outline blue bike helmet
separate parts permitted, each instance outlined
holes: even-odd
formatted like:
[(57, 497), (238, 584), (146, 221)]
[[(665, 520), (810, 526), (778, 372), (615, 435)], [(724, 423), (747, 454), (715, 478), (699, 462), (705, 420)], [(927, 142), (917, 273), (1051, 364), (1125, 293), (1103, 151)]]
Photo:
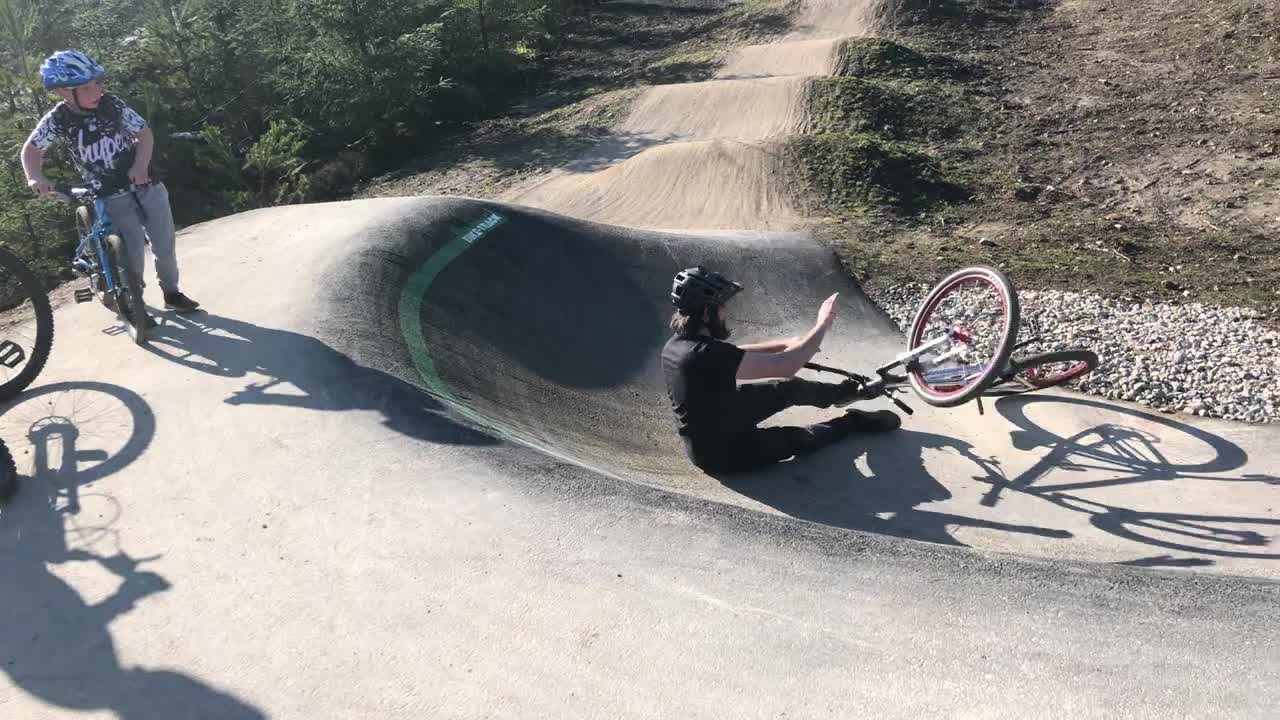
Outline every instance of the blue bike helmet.
[(106, 73), (105, 69), (91, 58), (78, 50), (63, 50), (54, 53), (43, 62), (40, 68), (41, 79), (45, 89), (50, 90), (57, 88), (75, 87), (104, 77)]
[(670, 298), (674, 306), (684, 313), (691, 314), (699, 312), (707, 306), (722, 305), (735, 295), (743, 290), (743, 285), (728, 279), (719, 273), (699, 265), (679, 271), (673, 280)]

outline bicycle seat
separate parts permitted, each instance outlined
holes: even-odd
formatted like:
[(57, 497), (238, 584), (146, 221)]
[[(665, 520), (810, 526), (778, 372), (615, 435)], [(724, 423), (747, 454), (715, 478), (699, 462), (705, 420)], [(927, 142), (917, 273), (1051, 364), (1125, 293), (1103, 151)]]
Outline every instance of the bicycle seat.
[(92, 195), (92, 189), (77, 187), (72, 187), (70, 190), (70, 194), (77, 199), (81, 199)]

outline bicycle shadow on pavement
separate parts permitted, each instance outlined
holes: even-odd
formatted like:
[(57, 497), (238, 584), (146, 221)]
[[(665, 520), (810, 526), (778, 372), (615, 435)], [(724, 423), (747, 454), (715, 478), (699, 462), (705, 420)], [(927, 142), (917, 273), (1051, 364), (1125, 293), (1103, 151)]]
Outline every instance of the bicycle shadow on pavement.
[[(1146, 511), (1082, 496), (1086, 491), (1135, 484), (1197, 481), (1277, 487), (1280, 492), (1280, 476), (1263, 473), (1232, 474), (1249, 463), (1248, 451), (1225, 437), (1163, 415), (1084, 396), (1022, 395), (1002, 398), (996, 402), (997, 411), (1015, 427), (1010, 433), (1011, 444), (1020, 451), (1041, 454), (1039, 461), (1013, 478), (993, 477), (992, 487), (982, 500), (983, 505), (995, 506), (1003, 493), (1014, 492), (1040, 498), (1059, 507), (1088, 515), (1091, 524), (1104, 532), (1153, 547), (1207, 557), (1178, 558), (1166, 555), (1134, 560), (1127, 564), (1174, 567), (1210, 564), (1212, 556), (1280, 560), (1280, 547), (1271, 547), (1269, 536), (1248, 526), (1280, 529), (1280, 515), (1256, 516)], [(1071, 407), (1076, 413), (1106, 411), (1106, 420), (1064, 437), (1036, 425), (1026, 409), (1042, 402)], [(1179, 461), (1163, 450), (1176, 439), (1193, 441), (1200, 450), (1193, 461)], [(1063, 473), (1085, 473), (1084, 479), (1063, 481)]]
[[(965, 546), (952, 535), (952, 527), (973, 527), (1052, 538), (1071, 538), (1069, 531), (1007, 523), (931, 510), (917, 509), (917, 505), (951, 499), (953, 493), (930, 473), (924, 464), (927, 451), (953, 451), (964, 457), (976, 458), (969, 443), (932, 433), (903, 428), (890, 435), (852, 436), (813, 455), (788, 461), (762, 473), (712, 475), (728, 488), (793, 517), (827, 525), (943, 544)], [(868, 471), (864, 474), (856, 464), (863, 457)]]
[[(179, 672), (122, 667), (108, 625), (133, 610), (149, 596), (169, 590), (169, 583), (153, 571), (139, 570), (139, 564), (153, 558), (134, 559), (121, 548), (116, 526), (123, 512), (120, 502), (107, 491), (91, 489), (93, 485), (127, 467), (145, 451), (155, 433), (155, 419), (145, 400), (120, 386), (89, 382), (68, 382), (41, 386), (6, 404), (2, 416), (5, 439), (19, 460), (20, 477), (14, 495), (0, 509), (0, 603), (6, 621), (0, 624), (0, 667), (14, 686), (55, 708), (79, 712), (109, 711), (125, 720), (159, 717), (217, 717), (232, 720), (256, 720), (266, 715), (230, 696)], [(55, 566), (78, 562), (94, 562), (120, 582), (114, 591), (102, 600), (91, 602), (53, 570)]]
[[(1231, 440), (1167, 417), (1097, 400), (1049, 395), (1014, 395), (998, 399), (996, 407), (1010, 423), (1010, 455), (1004, 463), (978, 456), (969, 442), (905, 427), (889, 435), (854, 436), (808, 457), (792, 459), (764, 472), (738, 475), (714, 475), (726, 487), (796, 518), (834, 526), (946, 544), (961, 544), (948, 528), (975, 527), (1059, 539), (1074, 537), (1068, 530), (1003, 523), (957, 513), (918, 509), (919, 505), (951, 499), (952, 494), (925, 465), (926, 453), (949, 452), (972, 463), (974, 480), (991, 485), (979, 504), (994, 508), (1004, 493), (1018, 493), (1036, 497), (1063, 509), (1087, 514), (1090, 525), (1115, 537), (1159, 549), (1161, 553), (1116, 563), (1141, 567), (1201, 567), (1214, 564), (1216, 556), (1280, 560), (1280, 549), (1272, 549), (1267, 535), (1248, 526), (1280, 527), (1280, 517), (1268, 517), (1147, 511), (1083, 497), (1087, 490), (1127, 484), (1189, 480), (1280, 486), (1280, 477), (1263, 474), (1230, 475), (1248, 462), (1248, 454)], [(1106, 410), (1105, 419), (1065, 438), (1034, 424), (1025, 411), (1033, 403), (1059, 403), (1081, 409)], [(1193, 462), (1174, 462), (1160, 451), (1161, 440), (1137, 425), (1154, 422), (1164, 431), (1180, 432), (1202, 444), (1203, 456)], [(1011, 478), (1004, 471), (1030, 456), (1032, 465)], [(1062, 472), (1088, 472), (1083, 479), (1057, 483)]]
[(495, 445), (501, 441), (485, 432), (459, 423), (448, 415), (446, 407), (423, 390), (382, 371), (363, 366), (318, 339), (290, 331), (268, 328), (203, 311), (184, 315), (173, 313), (163, 315), (164, 322), (151, 332), (148, 351), (198, 371), (223, 377), (239, 378), (262, 374), (269, 380), (250, 383), (224, 400), (229, 405), (277, 405), (324, 411), (376, 410), (383, 414), (385, 426), (410, 437), (435, 443), (470, 445)]

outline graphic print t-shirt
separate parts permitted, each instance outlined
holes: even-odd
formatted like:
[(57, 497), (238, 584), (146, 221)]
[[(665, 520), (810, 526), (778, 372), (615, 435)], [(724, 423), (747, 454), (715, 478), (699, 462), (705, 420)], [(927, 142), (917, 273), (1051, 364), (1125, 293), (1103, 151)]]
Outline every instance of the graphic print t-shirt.
[(126, 188), (129, 184), (128, 173), (136, 156), (136, 134), (146, 127), (146, 121), (122, 100), (112, 95), (103, 95), (97, 108), (89, 113), (80, 113), (73, 110), (64, 102), (59, 103), (44, 115), (33, 131), (30, 138), (35, 147), (46, 151), (55, 141), (68, 145), (74, 163), (88, 186), (98, 192), (106, 194)]

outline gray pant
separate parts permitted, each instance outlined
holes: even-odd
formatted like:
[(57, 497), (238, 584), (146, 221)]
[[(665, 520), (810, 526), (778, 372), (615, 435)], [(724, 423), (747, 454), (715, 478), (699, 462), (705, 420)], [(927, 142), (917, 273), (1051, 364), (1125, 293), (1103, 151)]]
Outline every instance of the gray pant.
[[(163, 292), (173, 292), (179, 289), (179, 273), (176, 255), (174, 223), (167, 190), (163, 183), (157, 183), (132, 193), (126, 192), (107, 199), (106, 203), (112, 226), (125, 242), (129, 263), (145, 288), (144, 266), (145, 256), (144, 240), (150, 240), (159, 285)], [(139, 210), (139, 203), (146, 216)]]

